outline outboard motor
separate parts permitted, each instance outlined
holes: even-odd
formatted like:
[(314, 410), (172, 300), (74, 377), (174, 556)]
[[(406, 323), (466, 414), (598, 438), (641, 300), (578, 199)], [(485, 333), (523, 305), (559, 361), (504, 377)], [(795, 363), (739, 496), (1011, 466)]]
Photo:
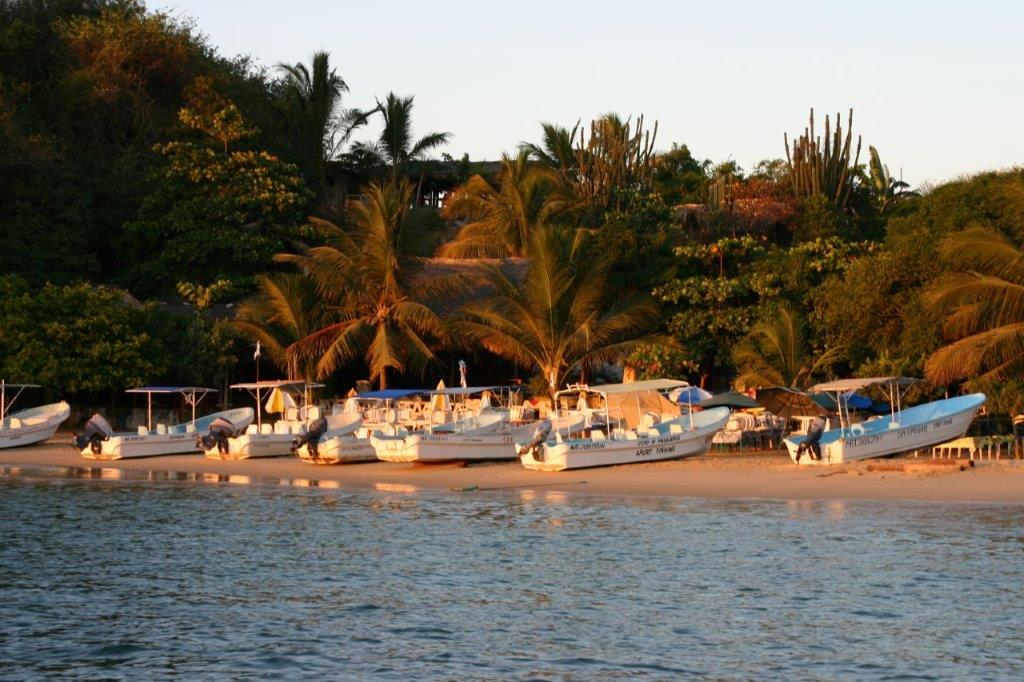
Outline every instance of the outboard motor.
[(102, 447), (102, 441), (108, 440), (112, 434), (113, 430), (105, 418), (96, 412), (85, 424), (82, 433), (76, 433), (73, 437), (72, 443), (75, 448), (79, 450), (83, 449), (88, 445), (94, 454), (100, 454)]
[(538, 461), (543, 461), (543, 449), (541, 447), (550, 435), (553, 427), (552, 422), (548, 419), (543, 419), (537, 426), (530, 441), (521, 447), (517, 454), (521, 457), (531, 451), (535, 459)]
[(226, 454), (229, 450), (228, 439), (237, 437), (238, 433), (233, 423), (223, 417), (219, 417), (210, 424), (208, 434), (196, 437), (196, 445), (206, 451), (210, 451), (216, 446), (219, 453)]
[(328, 423), (325, 418), (321, 417), (310, 422), (306, 433), (301, 435), (293, 441), (290, 449), (292, 454), (296, 453), (298, 449), (305, 445), (307, 446), (309, 454), (314, 459), (319, 457), (318, 452), (318, 445), (321, 439), (328, 429)]

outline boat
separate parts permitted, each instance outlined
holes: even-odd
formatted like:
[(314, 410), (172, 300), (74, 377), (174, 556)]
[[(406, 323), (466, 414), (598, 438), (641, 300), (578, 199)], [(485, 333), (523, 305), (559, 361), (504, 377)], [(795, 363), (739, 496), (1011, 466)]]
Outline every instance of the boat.
[[(507, 408), (489, 402), (489, 396), (507, 391), (506, 386), (444, 388), (436, 394), (447, 396), (466, 396), (481, 394), (481, 403), (472, 411), (463, 412), (462, 416), (448, 423), (430, 427), (419, 432), (390, 435), (377, 433), (371, 438), (379, 459), (389, 462), (457, 462), (516, 459), (515, 443), (529, 438), (538, 428), (537, 412), (529, 406), (511, 406)], [(544, 428), (567, 435), (583, 430), (588, 423), (585, 413), (572, 410), (552, 415)]]
[[(214, 442), (208, 439), (200, 443), (209, 459), (232, 460), (265, 457), (279, 457), (291, 455), (294, 441), (306, 433), (310, 422), (320, 418), (319, 407), (309, 404), (309, 391), (324, 385), (303, 380), (272, 380), (231, 385), (232, 389), (248, 391), (254, 398), (256, 405), (256, 422), (249, 424), (242, 432), (226, 433)], [(272, 423), (263, 420), (263, 411), (282, 414), (282, 418)], [(302, 398), (302, 407), (294, 400), (293, 393)], [(264, 393), (268, 396), (266, 405), (262, 404)]]
[[(590, 396), (599, 396), (603, 402), (603, 409), (594, 410), (590, 418), (592, 424), (601, 428), (592, 428), (589, 437), (564, 438), (556, 431), (552, 437), (541, 432), (533, 440), (516, 443), (517, 452), (524, 467), (531, 470), (554, 471), (673, 459), (706, 453), (710, 449), (714, 435), (726, 425), (731, 411), (726, 407), (683, 411), (663, 394), (667, 391), (686, 386), (685, 382), (663, 379), (595, 386), (574, 385), (556, 394), (556, 403), (563, 396), (579, 395), (581, 401)], [(601, 411), (603, 418), (596, 418)]]
[[(166, 386), (149, 386), (127, 390), (128, 394), (145, 394), (147, 401), (147, 424), (138, 426), (135, 432), (115, 432), (103, 416), (96, 413), (87, 421), (83, 432), (75, 434), (72, 443), (87, 459), (106, 460), (147, 457), (200, 452), (196, 438), (205, 433), (217, 422), (225, 422), (240, 430), (246, 428), (253, 420), (252, 408), (245, 408), (222, 411), (197, 418), (196, 413), (197, 407), (204, 397), (217, 390), (202, 387)], [(154, 395), (178, 395), (191, 407), (192, 417), (188, 423), (172, 425), (153, 423), (152, 401)]]
[[(508, 402), (509, 387), (474, 387), (440, 388), (432, 391), (431, 403), (442, 413), (455, 415), (451, 421), (434, 425), (435, 419), (429, 418), (426, 428), (413, 432), (406, 430), (393, 433), (375, 432), (370, 439), (380, 460), (393, 462), (427, 462), (505, 460), (515, 460), (514, 443), (529, 437), (536, 429), (536, 411), (530, 406), (523, 405), (504, 407)], [(567, 433), (582, 430), (585, 424), (585, 417), (577, 412), (555, 420), (551, 426)], [(481, 396), (478, 403), (472, 405), (467, 399), (477, 395)], [(450, 400), (463, 398), (462, 404), (451, 405)], [(497, 396), (498, 404), (492, 403), (492, 396)]]
[(313, 464), (324, 464), (328, 465), (345, 463), (373, 461), (377, 460), (376, 453), (364, 428), (362, 415), (357, 412), (342, 412), (321, 419), (322, 431), (316, 419), (311, 423), (306, 433), (293, 440), (291, 451), (302, 461)]
[(65, 401), (11, 412), (11, 408), (25, 390), (41, 387), (33, 384), (10, 384), (0, 379), (0, 449), (28, 445), (44, 441), (52, 437), (58, 428), (70, 415), (70, 405)]
[[(795, 463), (807, 465), (837, 464), (919, 450), (962, 437), (986, 400), (985, 394), (975, 393), (926, 403), (903, 410), (902, 403), (906, 391), (921, 380), (905, 377), (874, 377), (859, 379), (848, 379), (818, 384), (809, 390), (835, 394), (840, 427), (823, 432), (820, 440), (821, 460), (813, 460), (808, 454), (798, 457), (799, 446), (806, 439), (806, 435), (792, 435), (784, 441), (790, 456)], [(889, 399), (890, 414), (857, 423), (852, 421), (848, 396), (869, 388), (883, 389)]]

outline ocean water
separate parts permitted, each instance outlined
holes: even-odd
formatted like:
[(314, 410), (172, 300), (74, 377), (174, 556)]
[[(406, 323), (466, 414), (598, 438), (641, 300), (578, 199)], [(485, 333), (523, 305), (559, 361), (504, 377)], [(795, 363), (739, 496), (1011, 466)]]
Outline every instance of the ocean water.
[(1024, 508), (1015, 506), (858, 502), (717, 501), (689, 499), (631, 499), (530, 491), (440, 493), (398, 488), (381, 491), (328, 490), (277, 485), (85, 479), (75, 474), (0, 471), (0, 678), (21, 680), (45, 676), (98, 679), (338, 678), (343, 679), (590, 679), (711, 677), (721, 679), (1020, 679), (1024, 672)]

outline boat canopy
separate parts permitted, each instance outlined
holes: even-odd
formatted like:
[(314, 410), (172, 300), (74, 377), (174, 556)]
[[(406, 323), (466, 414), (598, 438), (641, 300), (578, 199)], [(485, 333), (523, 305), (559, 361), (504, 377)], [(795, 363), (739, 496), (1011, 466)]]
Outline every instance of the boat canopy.
[(441, 394), (449, 396), (459, 396), (470, 395), (487, 391), (499, 391), (508, 387), (498, 386), (483, 386), (479, 387), (455, 387), (430, 390), (430, 394)]
[(839, 380), (817, 384), (808, 389), (812, 392), (837, 392), (846, 393), (860, 390), (877, 385), (909, 386), (922, 382), (918, 379), (909, 377), (890, 376), (886, 377), (854, 378)]
[(745, 409), (751, 409), (760, 407), (759, 403), (752, 398), (745, 394), (734, 391), (728, 391), (699, 402), (698, 406), (705, 409), (713, 407), (724, 406), (732, 408)]
[(141, 387), (125, 390), (126, 393), (168, 394), (180, 394), (184, 395), (203, 394), (219, 392), (215, 389), (203, 387), (183, 386), (149, 386), (145, 387)]
[(668, 379), (655, 379), (629, 383), (594, 385), (580, 384), (570, 385), (558, 394), (571, 394), (583, 391), (602, 394), (607, 396), (621, 394), (638, 393), (652, 391), (666, 391), (690, 386), (687, 382)]
[(369, 400), (395, 400), (412, 395), (421, 394), (428, 394), (432, 392), (432, 389), (418, 388), (401, 388), (397, 389), (385, 389), (360, 393), (350, 397), (360, 400), (364, 399)]
[(269, 380), (249, 383), (232, 384), (230, 388), (234, 389), (257, 390), (279, 388), (287, 390), (289, 388), (297, 390), (312, 388), (320, 388), (326, 386), (320, 383), (302, 380)]

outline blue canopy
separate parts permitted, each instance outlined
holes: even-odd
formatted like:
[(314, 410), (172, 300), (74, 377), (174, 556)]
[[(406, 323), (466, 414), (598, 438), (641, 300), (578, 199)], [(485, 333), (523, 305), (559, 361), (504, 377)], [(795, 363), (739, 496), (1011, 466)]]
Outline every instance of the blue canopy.
[(353, 396), (358, 399), (395, 400), (411, 395), (432, 393), (432, 389), (418, 388), (402, 388), (398, 389), (388, 389), (366, 392)]

